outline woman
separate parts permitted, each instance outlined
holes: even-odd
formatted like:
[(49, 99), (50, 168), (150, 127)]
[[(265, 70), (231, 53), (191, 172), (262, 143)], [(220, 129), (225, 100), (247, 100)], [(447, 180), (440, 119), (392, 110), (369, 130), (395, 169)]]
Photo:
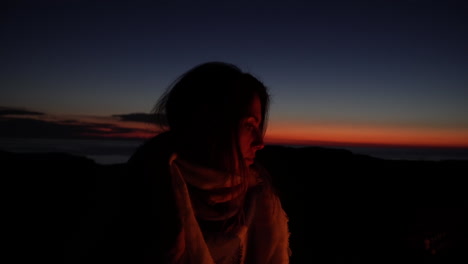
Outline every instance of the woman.
[(267, 173), (255, 161), (255, 151), (262, 149), (269, 102), (267, 88), (251, 74), (242, 72), (239, 68), (231, 64), (219, 62), (209, 62), (197, 66), (181, 76), (160, 99), (154, 109), (155, 115), (165, 131), (140, 146), (128, 162), (129, 173), (123, 185), (121, 212), (124, 217), (121, 225), (126, 227), (125, 240), (130, 242), (121, 249), (133, 260), (142, 256), (145, 263), (289, 263), (290, 254), (288, 220), (279, 200), (273, 189)]

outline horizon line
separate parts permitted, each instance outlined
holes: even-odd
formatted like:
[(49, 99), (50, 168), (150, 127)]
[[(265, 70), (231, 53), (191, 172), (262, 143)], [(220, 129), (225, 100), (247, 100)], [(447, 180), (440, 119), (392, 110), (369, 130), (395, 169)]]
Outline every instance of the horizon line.
[[(305, 140), (270, 140), (266, 139), (264, 143), (265, 146), (276, 146), (299, 147), (332, 147), (336, 148), (359, 147), (386, 148), (441, 148), (464, 149), (468, 149), (468, 145), (452, 145), (430, 144), (405, 144), (391, 143), (359, 142), (335, 141)], [(17, 140), (24, 139), (51, 139), (74, 140), (111, 140), (122, 141), (126, 140), (133, 141), (142, 141), (149, 140), (153, 136), (141, 137), (137, 137), (101, 136), (85, 136), (75, 137), (71, 136), (69, 137), (65, 136), (61, 137), (23, 137), (19, 136), (17, 137), (0, 137), (4, 139), (13, 139)]]

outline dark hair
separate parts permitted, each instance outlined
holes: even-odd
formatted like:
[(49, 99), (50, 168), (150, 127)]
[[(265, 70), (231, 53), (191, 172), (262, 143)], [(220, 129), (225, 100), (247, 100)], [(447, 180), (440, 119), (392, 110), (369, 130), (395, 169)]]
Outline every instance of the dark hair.
[[(202, 165), (231, 172), (235, 171), (236, 162), (242, 160), (239, 143), (239, 131), (241, 120), (249, 114), (249, 108), (255, 96), (260, 97), (262, 118), (260, 125), (261, 132), (263, 137), (266, 127), (269, 103), (269, 94), (265, 85), (250, 73), (244, 72), (233, 64), (221, 62), (207, 62), (194, 67), (178, 78), (168, 88), (154, 107), (153, 112), (158, 119), (158, 123), (162, 125), (164, 130), (168, 130), (173, 134), (176, 144), (176, 151), (184, 158)], [(239, 162), (239, 166), (243, 166), (243, 162)]]

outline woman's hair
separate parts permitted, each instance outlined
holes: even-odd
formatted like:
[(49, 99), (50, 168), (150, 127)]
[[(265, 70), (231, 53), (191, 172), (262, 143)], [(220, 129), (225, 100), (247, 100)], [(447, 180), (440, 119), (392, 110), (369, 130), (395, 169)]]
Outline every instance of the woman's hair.
[(260, 98), (262, 119), (260, 125), (263, 137), (266, 127), (269, 103), (269, 94), (265, 85), (251, 74), (244, 72), (235, 65), (222, 62), (207, 62), (193, 68), (175, 80), (161, 97), (155, 106), (153, 112), (164, 130), (169, 130), (173, 135), (176, 143), (175, 147), (180, 156), (198, 164), (234, 173), (238, 164), (243, 168), (242, 155), (239, 144), (239, 131), (242, 119), (248, 116), (250, 107), (256, 95)]

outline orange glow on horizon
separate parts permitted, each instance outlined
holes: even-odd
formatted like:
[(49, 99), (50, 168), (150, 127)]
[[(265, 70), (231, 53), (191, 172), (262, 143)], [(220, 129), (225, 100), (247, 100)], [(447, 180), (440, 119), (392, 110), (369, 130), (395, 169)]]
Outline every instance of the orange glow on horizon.
[[(361, 126), (341, 125), (313, 125), (285, 124), (277, 123), (269, 126), (265, 136), (265, 144), (299, 145), (347, 146), (402, 146), (425, 147), (461, 147), (468, 148), (468, 129), (455, 131), (447, 129), (433, 129), (431, 130), (419, 128), (379, 127), (359, 125)], [(116, 135), (116, 137), (135, 138), (145, 139), (156, 135), (154, 127), (150, 129), (147, 124), (143, 124), (133, 123), (134, 132), (126, 135)]]
[(357, 126), (345, 125), (311, 125), (285, 124), (277, 123), (270, 126), (265, 136), (265, 142), (272, 144), (311, 145), (333, 145), (337, 146), (352, 145), (356, 146), (381, 145), (433, 147), (468, 147), (468, 129), (461, 129), (456, 131), (448, 129), (432, 129), (410, 128), (367, 126), (361, 125)]
[[(276, 121), (269, 124), (265, 137), (265, 144), (300, 145), (347, 146), (404, 146), (427, 147), (459, 147), (468, 148), (468, 128), (433, 128), (429, 129), (413, 127), (381, 126), (341, 124), (306, 124), (295, 122)], [(157, 135), (160, 131), (154, 124), (136, 122), (122, 121), (114, 117), (68, 116), (31, 116), (30, 118), (71, 126), (89, 126), (90, 130), (82, 136), (121, 139), (138, 139), (143, 140)]]

